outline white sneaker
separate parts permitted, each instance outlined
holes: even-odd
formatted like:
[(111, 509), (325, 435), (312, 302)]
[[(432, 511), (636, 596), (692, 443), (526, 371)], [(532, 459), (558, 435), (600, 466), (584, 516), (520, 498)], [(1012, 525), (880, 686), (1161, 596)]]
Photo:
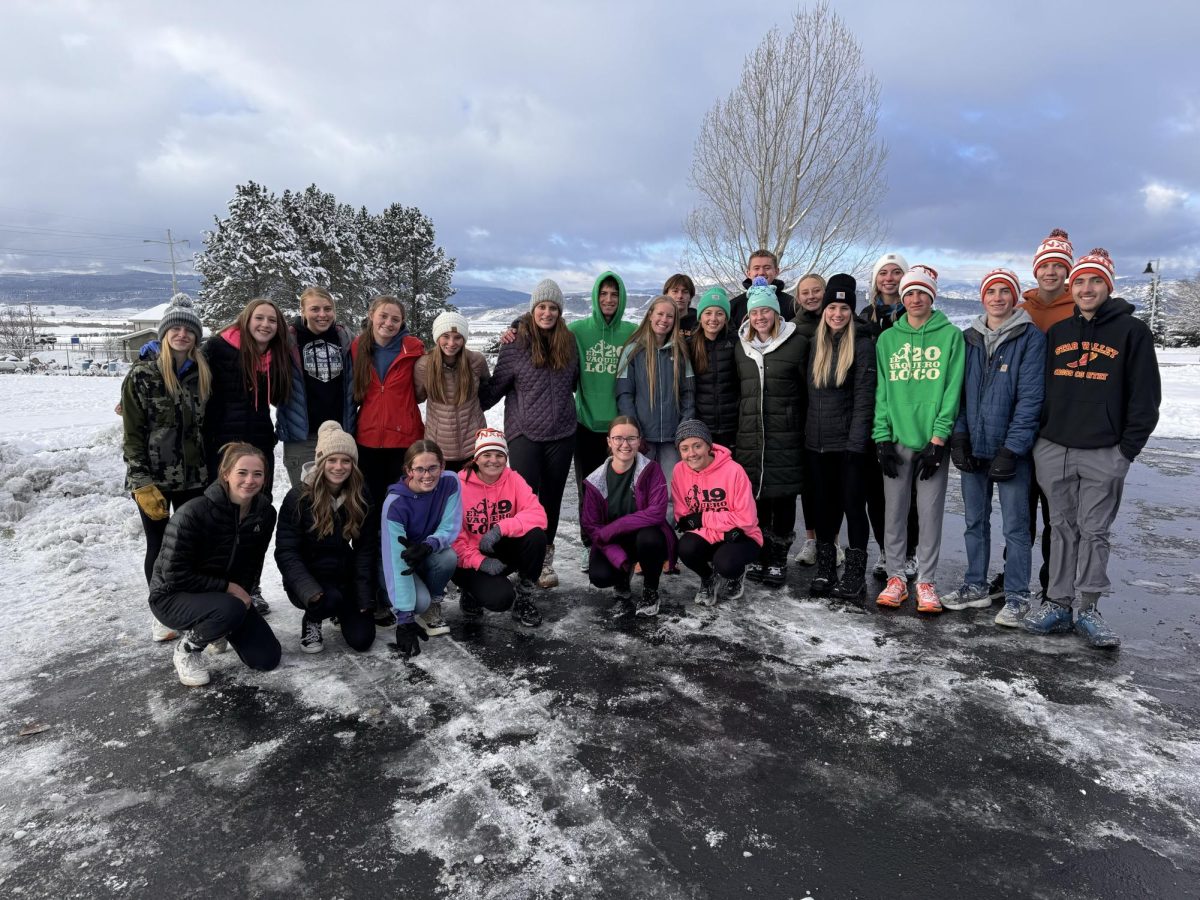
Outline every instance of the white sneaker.
[(845, 555), (844, 548), (838, 544), (836, 551), (836, 566), (840, 568), (845, 564)]
[(911, 556), (906, 558), (904, 566), (904, 574), (907, 578), (911, 579), (916, 577), (918, 573), (918, 565), (915, 556)]
[(205, 652), (214, 655), (219, 655), (227, 652), (229, 647), (227, 638), (220, 638), (206, 645)]
[(693, 601), (696, 605), (705, 606), (715, 606), (717, 599), (713, 592), (715, 585), (715, 575), (706, 580), (702, 580), (700, 587), (694, 596)]
[(802, 565), (811, 566), (816, 563), (816, 539), (805, 539), (803, 546), (795, 558), (796, 562)]
[(203, 664), (201, 652), (189, 651), (190, 646), (186, 640), (182, 640), (175, 647), (173, 657), (174, 665), (181, 683), (186, 686), (193, 687), (207, 685), (210, 680), (210, 674)]
[(152, 640), (155, 642), (162, 642), (174, 640), (178, 637), (178, 632), (161, 623), (152, 614)]

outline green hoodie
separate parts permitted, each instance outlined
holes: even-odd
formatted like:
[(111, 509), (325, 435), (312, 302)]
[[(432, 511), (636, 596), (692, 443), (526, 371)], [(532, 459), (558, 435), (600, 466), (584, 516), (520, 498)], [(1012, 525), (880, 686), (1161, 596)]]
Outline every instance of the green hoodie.
[[(581, 371), (579, 385), (575, 395), (576, 414), (580, 424), (595, 432), (606, 433), (611, 422), (618, 414), (615, 392), (617, 366), (622, 346), (636, 329), (635, 323), (623, 321), (627, 298), (625, 286), (621, 278), (612, 272), (604, 272), (595, 280), (592, 291), (592, 315), (567, 325), (577, 341)], [(619, 291), (619, 302), (611, 323), (606, 321), (600, 310), (598, 296), (601, 283), (611, 277), (616, 281)]]
[(878, 376), (872, 438), (876, 443), (892, 441), (914, 450), (922, 450), (934, 435), (948, 441), (960, 404), (965, 364), (965, 343), (962, 332), (939, 310), (935, 310), (922, 328), (913, 328), (906, 313), (879, 336), (876, 346)]

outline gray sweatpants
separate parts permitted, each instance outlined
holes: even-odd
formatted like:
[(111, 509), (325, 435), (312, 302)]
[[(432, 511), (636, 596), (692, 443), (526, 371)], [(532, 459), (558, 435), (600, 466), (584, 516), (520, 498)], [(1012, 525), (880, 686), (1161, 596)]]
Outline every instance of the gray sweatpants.
[(915, 462), (918, 452), (896, 443), (901, 462), (898, 478), (883, 477), (885, 509), (885, 555), (888, 574), (904, 580), (904, 564), (906, 559), (908, 518), (912, 495), (911, 487), (915, 478), (917, 511), (919, 520), (919, 537), (916, 556), (918, 567), (917, 582), (935, 583), (940, 554), (943, 517), (950, 461), (948, 452), (937, 473), (927, 480), (916, 479)]
[(1048, 499), (1050, 524), (1052, 531), (1050, 573), (1047, 597), (1061, 602), (1075, 600), (1077, 593), (1102, 593), (1112, 587), (1107, 574), (1110, 528), (1118, 512), (1129, 464), (1117, 446), (1093, 449), (1069, 448), (1039, 437), (1033, 450), (1039, 487)]
[(300, 485), (302, 465), (314, 461), (316, 445), (316, 438), (301, 441), (288, 442), (284, 443), (284, 463), (290, 479), (292, 486)]

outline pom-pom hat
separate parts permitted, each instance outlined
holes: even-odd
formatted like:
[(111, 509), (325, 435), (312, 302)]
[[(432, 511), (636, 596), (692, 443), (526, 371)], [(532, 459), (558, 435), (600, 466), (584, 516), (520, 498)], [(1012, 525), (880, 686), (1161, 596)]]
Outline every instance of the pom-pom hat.
[(1073, 283), (1079, 276), (1087, 274), (1096, 274), (1103, 278), (1107, 285), (1110, 295), (1114, 288), (1114, 278), (1115, 268), (1107, 250), (1103, 248), (1094, 248), (1090, 253), (1080, 259), (1069, 272), (1068, 284)]
[(181, 326), (186, 327), (194, 333), (198, 343), (203, 337), (203, 330), (201, 321), (195, 310), (192, 299), (188, 294), (181, 292), (173, 296), (158, 325), (157, 333), (160, 341), (164, 340), (166, 334), (172, 327)]
[(984, 277), (981, 283), (980, 296), (982, 300), (988, 289), (993, 284), (999, 283), (1009, 287), (1012, 292), (1014, 303), (1020, 299), (1021, 293), (1019, 281), (1015, 273), (1005, 268), (997, 268), (988, 272)]
[(936, 299), (938, 272), (927, 265), (915, 264), (905, 273), (899, 284), (899, 293), (902, 299), (909, 292), (913, 290), (921, 290), (928, 294), (931, 299)]
[(776, 286), (767, 283), (764, 277), (758, 276), (753, 279), (752, 285), (747, 292), (747, 312), (756, 308), (768, 308), (773, 310), (776, 314), (780, 314), (780, 308), (776, 293)]
[(1038, 247), (1033, 258), (1033, 272), (1035, 277), (1040, 266), (1047, 262), (1056, 261), (1061, 263), (1069, 270), (1074, 265), (1073, 254), (1073, 246), (1066, 231), (1055, 227)]
[(314, 461), (318, 467), (329, 456), (339, 454), (350, 457), (357, 465), (359, 458), (358, 447), (353, 437), (344, 431), (336, 421), (329, 420), (322, 423), (318, 430)]

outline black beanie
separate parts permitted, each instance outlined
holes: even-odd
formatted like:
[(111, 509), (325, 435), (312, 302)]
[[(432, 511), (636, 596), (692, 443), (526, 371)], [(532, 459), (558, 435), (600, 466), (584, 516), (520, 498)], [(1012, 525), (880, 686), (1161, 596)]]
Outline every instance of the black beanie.
[(841, 273), (832, 276), (827, 283), (820, 307), (820, 313), (823, 314), (826, 307), (834, 302), (847, 304), (850, 308), (851, 315), (855, 314), (857, 301), (856, 284), (855, 278), (848, 274)]

